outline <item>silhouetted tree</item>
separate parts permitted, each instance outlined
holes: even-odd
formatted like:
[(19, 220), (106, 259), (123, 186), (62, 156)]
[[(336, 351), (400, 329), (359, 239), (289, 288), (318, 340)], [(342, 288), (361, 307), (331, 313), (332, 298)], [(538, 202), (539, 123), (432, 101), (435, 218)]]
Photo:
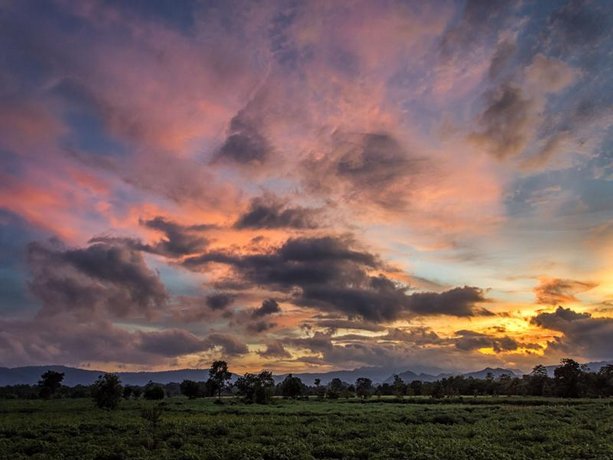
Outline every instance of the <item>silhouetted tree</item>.
[(108, 373), (98, 377), (92, 388), (92, 395), (95, 402), (99, 408), (110, 409), (116, 408), (122, 398), (123, 390), (118, 375)]
[(37, 383), (40, 388), (39, 394), (41, 398), (48, 399), (55, 395), (61, 386), (61, 381), (62, 383), (64, 377), (64, 373), (49, 370), (41, 375), (41, 380)]
[(407, 386), (401, 377), (397, 375), (394, 375), (393, 378), (392, 389), (393, 393), (396, 397), (400, 399), (401, 398), (405, 395)]
[(219, 400), (221, 396), (221, 393), (226, 387), (229, 380), (231, 379), (232, 375), (228, 370), (228, 364), (224, 361), (219, 360), (213, 362), (211, 367), (209, 370), (209, 378), (210, 386), (214, 389), (217, 394)]
[(164, 389), (161, 386), (150, 381), (145, 387), (143, 393), (143, 397), (148, 400), (159, 400), (164, 399), (165, 395)]
[(542, 365), (538, 365), (533, 368), (530, 374), (528, 380), (528, 393), (533, 396), (543, 396), (547, 385), (549, 380), (547, 369)]
[(419, 380), (413, 380), (409, 385), (410, 388), (413, 394), (413, 395), (418, 396), (422, 395), (422, 391), (423, 383)]
[(339, 378), (335, 378), (330, 381), (327, 387), (326, 396), (329, 399), (338, 399), (345, 390), (346, 386)]
[(373, 387), (371, 379), (363, 377), (361, 377), (356, 380), (355, 387), (355, 391), (358, 397), (365, 399), (371, 396), (373, 391)]
[(185, 395), (190, 399), (194, 399), (201, 396), (201, 391), (199, 383), (191, 380), (184, 380), (180, 385), (180, 390), (181, 394)]
[(263, 371), (259, 374), (254, 374), (248, 373), (237, 379), (235, 386), (239, 395), (243, 396), (245, 401), (254, 403), (263, 404), (271, 402), (274, 389), (274, 380), (273, 380), (271, 371)]
[(604, 397), (613, 396), (613, 364), (608, 364), (600, 369), (596, 375), (594, 381), (595, 391), (596, 395)]
[(282, 396), (289, 398), (295, 399), (299, 397), (303, 394), (304, 390), (304, 386), (300, 378), (295, 377), (290, 373), (283, 381), (280, 385), (280, 392)]
[(566, 358), (561, 360), (561, 365), (554, 370), (554, 382), (556, 394), (559, 396), (572, 398), (580, 396), (580, 387), (583, 371), (579, 363), (571, 359)]

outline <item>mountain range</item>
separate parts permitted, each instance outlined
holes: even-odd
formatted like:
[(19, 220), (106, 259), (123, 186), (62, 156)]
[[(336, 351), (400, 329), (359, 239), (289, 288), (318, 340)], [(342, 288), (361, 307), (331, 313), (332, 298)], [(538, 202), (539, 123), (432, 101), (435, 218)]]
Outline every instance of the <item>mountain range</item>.
[[(400, 371), (394, 369), (378, 367), (364, 367), (351, 370), (345, 370), (320, 373), (294, 373), (293, 375), (300, 378), (306, 385), (314, 385), (316, 379), (320, 379), (320, 384), (325, 385), (335, 378), (352, 384), (359, 377), (368, 377), (375, 383), (393, 383), (393, 375), (399, 375), (406, 384), (416, 380), (429, 382), (454, 375), (462, 375), (466, 377), (485, 378), (489, 372), (496, 378), (504, 374), (512, 376), (520, 376), (525, 374), (519, 369), (492, 368), (488, 367), (478, 371), (463, 373), (437, 372), (430, 373), (419, 371), (419, 373), (411, 370)], [(104, 371), (84, 369), (57, 365), (31, 366), (11, 368), (0, 367), (0, 386), (23, 384), (37, 384), (42, 374), (48, 370), (52, 370), (64, 373), (64, 385), (71, 386), (92, 384)], [(124, 385), (144, 385), (151, 381), (164, 384), (186, 380), (203, 381), (208, 378), (208, 369), (181, 369), (179, 370), (131, 372), (116, 372)], [(613, 362), (602, 361), (600, 362), (591, 362), (585, 364), (591, 372), (596, 372), (602, 367)], [(283, 380), (288, 374), (273, 375), (276, 383)], [(547, 366), (548, 373), (551, 377), (557, 365)], [(233, 379), (239, 377), (233, 374)]]

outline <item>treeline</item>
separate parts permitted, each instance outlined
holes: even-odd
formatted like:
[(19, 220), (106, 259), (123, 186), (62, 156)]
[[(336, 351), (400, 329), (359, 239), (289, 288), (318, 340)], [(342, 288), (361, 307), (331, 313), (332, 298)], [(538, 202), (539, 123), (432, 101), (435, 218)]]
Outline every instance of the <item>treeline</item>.
[(391, 383), (375, 384), (368, 378), (360, 377), (352, 384), (336, 378), (323, 386), (318, 378), (312, 386), (305, 385), (299, 378), (290, 374), (281, 383), (275, 383), (271, 372), (247, 373), (232, 382), (232, 375), (225, 361), (215, 361), (208, 372), (209, 376), (205, 381), (184, 380), (180, 383), (158, 384), (151, 382), (145, 386), (123, 385), (115, 374), (104, 374), (91, 386), (78, 385), (73, 387), (62, 386), (64, 374), (49, 370), (42, 375), (38, 385), (19, 385), (0, 387), (0, 398), (36, 399), (93, 397), (99, 407), (113, 408), (123, 399), (143, 399), (158, 400), (168, 397), (183, 395), (191, 399), (209, 397), (216, 397), (220, 402), (222, 396), (234, 396), (251, 403), (269, 403), (275, 396), (293, 399), (307, 399), (311, 397), (319, 399), (359, 398), (363, 399), (385, 396), (394, 396), (400, 399), (406, 396), (425, 396), (438, 399), (460, 396), (506, 395), (574, 398), (587, 397), (613, 397), (613, 365), (604, 366), (597, 372), (590, 372), (572, 359), (563, 359), (560, 366), (555, 369), (553, 377), (549, 377), (546, 368), (541, 365), (536, 366), (530, 374), (519, 377), (504, 375), (497, 378), (490, 374), (484, 379), (460, 376), (447, 377), (433, 382), (413, 381), (406, 383), (397, 374)]

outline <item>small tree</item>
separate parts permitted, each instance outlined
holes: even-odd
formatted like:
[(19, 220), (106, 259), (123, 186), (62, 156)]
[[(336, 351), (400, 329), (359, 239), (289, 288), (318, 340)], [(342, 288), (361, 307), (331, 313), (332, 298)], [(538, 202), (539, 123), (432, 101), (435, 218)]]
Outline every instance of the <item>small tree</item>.
[(363, 377), (361, 377), (356, 380), (355, 389), (357, 396), (363, 399), (363, 400), (371, 396), (373, 389), (373, 387), (371, 379)]
[(180, 390), (182, 394), (186, 396), (190, 399), (194, 399), (201, 396), (201, 391), (199, 383), (191, 380), (184, 380), (180, 385)]
[(228, 370), (228, 364), (224, 361), (219, 360), (214, 362), (209, 370), (209, 381), (211, 385), (215, 390), (217, 394), (219, 400), (221, 396), (221, 393), (226, 387), (229, 380), (231, 379), (232, 375)]
[(314, 381), (315, 386), (316, 388), (316, 392), (318, 399), (323, 399), (325, 395), (325, 387), (321, 386), (321, 380), (320, 378), (316, 378)]
[(394, 377), (392, 385), (392, 390), (396, 397), (400, 399), (403, 398), (403, 397), (406, 392), (406, 385), (402, 379), (402, 378), (397, 375), (394, 375)]
[(123, 390), (118, 375), (108, 373), (98, 377), (92, 388), (92, 395), (96, 404), (100, 408), (112, 410), (116, 408), (123, 395)]
[(580, 397), (580, 385), (584, 372), (579, 363), (571, 359), (562, 359), (561, 362), (562, 365), (554, 370), (554, 378), (555, 390), (558, 396), (567, 397)]
[(47, 399), (51, 398), (55, 394), (56, 394), (60, 387), (64, 377), (64, 373), (49, 370), (41, 375), (41, 380), (37, 383), (40, 388), (39, 394), (42, 398)]
[(344, 391), (346, 389), (346, 385), (338, 378), (333, 378), (330, 382), (327, 387), (326, 395), (328, 399), (338, 399)]
[(291, 374), (289, 374), (280, 385), (281, 395), (287, 398), (295, 399), (299, 397), (303, 394), (303, 390), (304, 386), (300, 378), (295, 377)]
[(414, 381), (410, 382), (409, 386), (413, 395), (418, 396), (422, 395), (423, 384), (422, 381), (418, 380), (412, 380)]
[(274, 388), (274, 381), (270, 371), (262, 371), (259, 375), (248, 373), (243, 376), (238, 378), (235, 385), (239, 395), (243, 396), (245, 401), (254, 403), (263, 404), (271, 402)]
[(546, 367), (542, 365), (536, 365), (533, 369), (528, 378), (528, 391), (530, 395), (535, 396), (543, 396), (544, 394), (545, 388), (549, 380), (548, 373)]
[(149, 382), (146, 386), (143, 393), (143, 397), (148, 400), (160, 400), (164, 399), (165, 395), (164, 389), (159, 385), (152, 382)]

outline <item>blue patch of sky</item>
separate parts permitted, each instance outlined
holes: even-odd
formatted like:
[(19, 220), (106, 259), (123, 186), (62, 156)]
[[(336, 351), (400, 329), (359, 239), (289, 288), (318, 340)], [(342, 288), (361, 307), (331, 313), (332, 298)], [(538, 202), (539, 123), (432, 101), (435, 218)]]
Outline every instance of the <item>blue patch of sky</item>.
[(202, 295), (203, 291), (203, 286), (207, 281), (206, 275), (199, 273), (193, 273), (181, 268), (166, 263), (158, 257), (150, 255), (145, 255), (146, 262), (149, 267), (157, 271), (163, 283), (171, 294), (177, 296), (195, 296)]
[(223, 2), (215, 2), (211, 1), (205, 2), (194, 0), (132, 0), (128, 1), (120, 0), (106, 0), (107, 5), (121, 9), (128, 13), (131, 13), (145, 20), (155, 21), (184, 32), (188, 33), (192, 31), (195, 23), (197, 10), (209, 8), (219, 5), (223, 5)]
[(30, 277), (26, 260), (28, 243), (42, 240), (53, 236), (33, 227), (18, 215), (0, 208), (0, 265), (0, 311), (5, 315), (19, 313), (38, 308), (38, 301), (28, 292), (27, 281)]

